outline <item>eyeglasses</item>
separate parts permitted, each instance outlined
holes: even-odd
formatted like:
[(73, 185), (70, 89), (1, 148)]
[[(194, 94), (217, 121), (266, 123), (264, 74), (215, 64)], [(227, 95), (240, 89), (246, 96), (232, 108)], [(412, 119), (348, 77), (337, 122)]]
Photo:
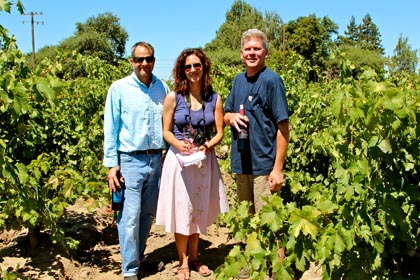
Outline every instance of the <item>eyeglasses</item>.
[(184, 65), (184, 70), (187, 72), (191, 71), (192, 67), (193, 67), (197, 70), (201, 70), (202, 66), (202, 64), (198, 62), (197, 63), (189, 64)]
[(135, 63), (143, 63), (143, 62), (145, 59), (147, 63), (150, 63), (154, 61), (155, 59), (155, 57), (153, 56), (148, 56), (146, 57), (134, 57), (132, 58)]

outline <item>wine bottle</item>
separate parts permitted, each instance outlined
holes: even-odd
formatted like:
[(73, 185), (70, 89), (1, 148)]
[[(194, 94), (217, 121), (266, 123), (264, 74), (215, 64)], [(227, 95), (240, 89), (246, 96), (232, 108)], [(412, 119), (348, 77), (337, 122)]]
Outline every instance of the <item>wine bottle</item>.
[[(242, 127), (242, 126), (240, 127), (241, 131), (238, 134), (237, 146), (238, 152), (242, 153), (247, 151), (248, 149), (249, 144), (248, 141), (249, 141), (248, 128)], [(241, 103), (239, 113), (243, 116), (245, 115), (243, 103), (242, 105)]]
[(117, 171), (117, 177), (120, 182), (120, 185), (121, 187), (112, 192), (112, 210), (117, 211), (118, 211), (122, 210), (123, 206), (123, 190), (122, 186), (123, 182), (121, 182), (120, 177), (121, 179), (120, 171)]

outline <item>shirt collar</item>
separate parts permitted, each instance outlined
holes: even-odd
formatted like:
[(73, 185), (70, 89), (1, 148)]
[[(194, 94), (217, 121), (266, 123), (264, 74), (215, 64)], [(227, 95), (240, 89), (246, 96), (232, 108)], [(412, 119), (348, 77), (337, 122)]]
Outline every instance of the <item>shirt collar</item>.
[[(147, 87), (144, 83), (140, 81), (134, 72), (133, 71), (131, 75), (136, 82), (137, 83), (141, 86), (143, 87)], [(152, 72), (151, 77), (151, 81), (150, 86), (151, 86), (158, 80), (157, 76), (155, 76)]]

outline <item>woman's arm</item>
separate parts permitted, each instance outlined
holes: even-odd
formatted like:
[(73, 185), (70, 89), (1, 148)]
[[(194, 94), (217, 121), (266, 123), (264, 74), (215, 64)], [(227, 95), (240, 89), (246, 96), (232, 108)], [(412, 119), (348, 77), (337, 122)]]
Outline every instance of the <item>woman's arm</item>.
[(174, 147), (179, 151), (184, 154), (190, 154), (190, 144), (182, 140), (177, 140), (172, 130), (173, 128), (173, 124), (174, 114), (176, 106), (176, 93), (172, 91), (165, 97), (163, 108), (163, 117), (162, 115), (163, 123), (163, 136), (166, 142), (170, 145)]

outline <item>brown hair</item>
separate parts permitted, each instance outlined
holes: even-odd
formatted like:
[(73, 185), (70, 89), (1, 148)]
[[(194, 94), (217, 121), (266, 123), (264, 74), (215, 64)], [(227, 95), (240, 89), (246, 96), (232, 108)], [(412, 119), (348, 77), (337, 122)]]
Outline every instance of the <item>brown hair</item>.
[(211, 74), (211, 64), (210, 60), (203, 51), (202, 49), (198, 48), (187, 48), (189, 49), (184, 49), (178, 57), (175, 64), (173, 71), (174, 83), (174, 91), (181, 94), (185, 95), (189, 92), (188, 81), (184, 69), (186, 58), (191, 55), (195, 55), (199, 58), (202, 65), (203, 77), (201, 87), (203, 94), (206, 95), (213, 91), (211, 84), (210, 72)]

